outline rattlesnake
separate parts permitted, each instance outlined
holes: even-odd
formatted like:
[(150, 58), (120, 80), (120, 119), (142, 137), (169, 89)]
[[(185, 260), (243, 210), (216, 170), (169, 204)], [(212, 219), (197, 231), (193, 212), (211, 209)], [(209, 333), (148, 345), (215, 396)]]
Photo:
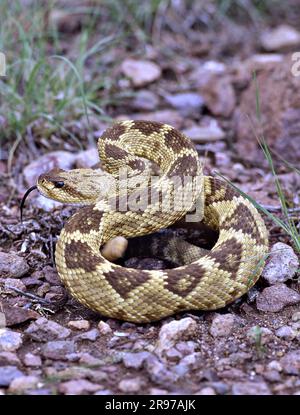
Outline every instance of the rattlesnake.
[[(69, 171), (55, 169), (38, 177), (37, 188), (44, 196), (66, 203), (79, 203), (87, 205), (78, 210), (66, 223), (58, 240), (55, 257), (59, 275), (74, 297), (86, 306), (106, 316), (133, 322), (151, 322), (184, 310), (210, 310), (220, 308), (238, 298), (251, 288), (260, 275), (268, 249), (268, 234), (262, 218), (252, 203), (220, 179), (203, 175), (197, 152), (187, 137), (169, 125), (147, 121), (121, 121), (107, 129), (98, 140), (98, 148), (104, 171), (88, 169), (77, 169)], [(101, 253), (99, 248), (116, 236), (131, 237), (145, 235), (170, 225), (184, 216), (198, 201), (200, 207), (204, 204), (204, 223), (219, 232), (218, 240), (210, 251), (203, 251), (199, 258), (192, 257), (193, 262), (173, 269), (157, 270), (141, 270), (122, 267), (107, 260)], [(138, 200), (134, 209), (120, 209), (129, 200), (121, 185), (123, 181), (117, 178), (118, 169), (125, 166), (129, 169), (128, 187), (129, 198)], [(183, 203), (178, 207), (178, 200), (174, 196), (174, 177), (182, 179), (186, 176), (190, 178), (182, 191)], [(154, 185), (146, 174), (149, 169), (148, 159), (160, 167), (160, 177)], [(162, 189), (157, 198), (149, 201), (150, 192)], [(116, 200), (111, 190), (116, 185)], [(139, 203), (146, 200), (147, 204), (141, 208)], [(137, 179), (143, 178), (138, 187)]]

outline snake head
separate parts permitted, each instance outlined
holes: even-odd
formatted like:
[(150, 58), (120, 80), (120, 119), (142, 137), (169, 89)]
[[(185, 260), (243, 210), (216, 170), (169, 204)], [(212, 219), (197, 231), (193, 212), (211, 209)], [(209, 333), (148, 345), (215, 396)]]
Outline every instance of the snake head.
[(56, 168), (42, 174), (38, 177), (37, 184), (37, 189), (43, 196), (63, 203), (88, 205), (105, 198), (109, 190), (111, 183), (111, 177), (101, 170), (85, 169), (76, 169), (68, 171)]

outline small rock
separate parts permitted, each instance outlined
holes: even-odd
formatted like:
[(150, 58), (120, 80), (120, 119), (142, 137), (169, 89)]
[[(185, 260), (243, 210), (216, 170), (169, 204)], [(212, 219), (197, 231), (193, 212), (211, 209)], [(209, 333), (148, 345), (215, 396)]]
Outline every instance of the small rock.
[(123, 355), (123, 362), (125, 367), (128, 368), (140, 369), (142, 366), (144, 362), (150, 354), (150, 353), (146, 351), (142, 351), (140, 352), (134, 353), (128, 352)]
[(169, 392), (165, 389), (155, 388), (150, 388), (149, 391), (149, 395), (167, 395), (168, 393)]
[(264, 269), (262, 273), (263, 278), (270, 284), (274, 284), (286, 281), (292, 278), (295, 274), (299, 266), (299, 262), (297, 257), (292, 248), (284, 243), (279, 242), (274, 244), (271, 250), (270, 256)]
[(121, 391), (125, 393), (129, 393), (138, 392), (141, 388), (143, 385), (141, 378), (137, 377), (138, 378), (125, 379), (121, 380), (118, 385), (118, 387)]
[(144, 60), (127, 59), (122, 62), (121, 69), (124, 75), (128, 77), (132, 82), (134, 86), (139, 87), (146, 85), (153, 82), (160, 78), (161, 74), (161, 70), (159, 66), (154, 63), (150, 61)]
[(213, 319), (210, 329), (210, 334), (214, 337), (228, 337), (232, 331), (233, 329), (235, 320), (233, 315), (231, 314), (225, 314), (223, 315), (219, 314), (221, 315), (216, 315)]
[(171, 95), (170, 94), (165, 96), (165, 100), (172, 106), (176, 109), (178, 109), (180, 113), (184, 116), (190, 117), (194, 116), (199, 117), (204, 103), (202, 96), (196, 93), (188, 92), (183, 93), (179, 93)]
[(211, 387), (207, 386), (209, 387), (205, 387), (203, 388), (198, 392), (196, 392), (196, 395), (216, 395), (216, 391)]
[(10, 385), (11, 382), (15, 379), (24, 375), (17, 367), (9, 365), (5, 366), (0, 367), (0, 386), (6, 387)]
[(197, 328), (197, 322), (190, 317), (189, 317), (178, 320), (174, 320), (169, 323), (164, 324), (160, 330), (158, 342), (156, 347), (155, 352), (160, 355), (165, 351), (173, 347), (176, 342), (186, 339), (187, 341), (191, 337), (195, 336)]
[(266, 288), (260, 294), (257, 298), (256, 303), (258, 310), (265, 312), (277, 312), (282, 310), (286, 306), (296, 304), (300, 302), (300, 295), (295, 291), (289, 288), (284, 284), (277, 284)]
[(14, 365), (19, 366), (21, 363), (16, 353), (5, 351), (1, 352), (0, 353), (0, 366), (10, 365)]
[(292, 316), (292, 321), (295, 322), (300, 321), (300, 312), (295, 312)]
[[(40, 315), (36, 312), (32, 310), (10, 305), (7, 303), (3, 301), (4, 302), (1, 302), (2, 309), (5, 313), (0, 313), (0, 329), (2, 324), (3, 327), (7, 326), (8, 327), (16, 325), (24, 322), (29, 320), (38, 318)], [(1, 316), (5, 315), (3, 316), (1, 321)]]
[(296, 332), (289, 326), (283, 326), (276, 330), (275, 335), (278, 337), (283, 338), (287, 340), (293, 340), (296, 336)]
[(46, 172), (55, 168), (60, 168), (66, 170), (70, 170), (74, 163), (76, 156), (70, 152), (62, 151), (54, 151), (46, 154), (33, 161), (25, 167), (23, 173), (28, 186), (32, 186), (36, 184), (38, 178), (41, 174)]
[(269, 362), (267, 366), (268, 369), (271, 370), (275, 370), (279, 372), (283, 371), (282, 370), (282, 367), (280, 363), (278, 361), (272, 360), (274, 361)]
[(271, 339), (272, 335), (272, 331), (265, 327), (253, 326), (247, 332), (247, 337), (251, 344), (258, 345), (256, 346), (261, 346), (267, 344)]
[(42, 271), (43, 271), (44, 277), (46, 281), (52, 285), (58, 285), (56, 286), (62, 285), (62, 283), (60, 279), (56, 270), (50, 266), (45, 266)]
[(152, 382), (156, 383), (163, 386), (167, 384), (170, 385), (174, 383), (179, 379), (179, 375), (173, 371), (169, 370), (157, 357), (151, 354), (150, 355), (145, 361), (145, 367), (148, 374)]
[(98, 324), (98, 329), (100, 333), (104, 335), (111, 334), (112, 332), (112, 330), (110, 326), (108, 326), (110, 325), (104, 322), (105, 321), (100, 321)]
[(50, 341), (44, 345), (42, 352), (44, 356), (44, 357), (49, 358), (55, 360), (65, 360), (67, 354), (75, 353), (75, 345), (74, 341)]
[(87, 380), (83, 379), (78, 379), (80, 380), (71, 380), (67, 382), (65, 382), (59, 385), (59, 391), (64, 394), (67, 395), (80, 395), (91, 392), (95, 392), (102, 388), (102, 386), (98, 384), (95, 384)]
[(89, 149), (81, 152), (77, 155), (75, 160), (76, 166), (76, 168), (91, 168), (100, 163), (99, 158), (99, 156), (97, 148), (91, 148)]
[(36, 388), (39, 382), (40, 381), (38, 377), (34, 376), (21, 376), (12, 380), (12, 381), (9, 386), (9, 392), (14, 393), (20, 393), (28, 389), (31, 389)]
[(90, 327), (90, 322), (87, 320), (75, 320), (73, 321), (69, 321), (68, 324), (69, 327), (78, 330), (88, 330)]
[(3, 328), (5, 329), (0, 329), (0, 352), (4, 351), (7, 352), (13, 352), (20, 348), (22, 344), (22, 334)]
[(0, 252), (0, 276), (15, 278), (19, 278), (26, 274), (29, 270), (29, 267), (25, 259), (17, 255), (12, 253), (8, 253)]
[(183, 130), (183, 133), (187, 136), (193, 141), (197, 143), (204, 143), (221, 140), (225, 138), (225, 134), (223, 130), (219, 126), (217, 121), (213, 119), (212, 118), (207, 126), (193, 126), (187, 129)]
[(96, 341), (99, 336), (99, 331), (97, 329), (93, 329), (84, 333), (76, 335), (74, 338), (74, 340), (83, 340)]
[(158, 99), (157, 95), (150, 91), (146, 90), (141, 90), (139, 91), (138, 91), (132, 103), (132, 105), (136, 110), (143, 111), (148, 111), (155, 110), (157, 107), (159, 103), (159, 99)]
[(261, 36), (261, 43), (264, 49), (268, 51), (276, 51), (287, 48), (295, 46), (300, 45), (300, 34), (297, 30), (290, 26), (285, 24), (277, 27), (273, 29), (263, 32)]
[(6, 292), (9, 292), (15, 296), (19, 295), (12, 289), (15, 288), (19, 290), (24, 291), (26, 290), (26, 287), (22, 280), (14, 278), (6, 278), (5, 281), (4, 287)]
[(212, 74), (206, 78), (206, 81), (203, 77), (202, 85), (199, 86), (201, 95), (203, 96), (206, 106), (214, 116), (218, 116), (229, 117), (232, 113), (236, 105), (236, 98), (234, 89), (231, 82), (230, 78), (226, 76), (220, 76)]
[(95, 357), (89, 353), (81, 353), (80, 360), (79, 358), (79, 363), (92, 367), (93, 366), (99, 366), (103, 365), (103, 360), (100, 359)]
[(26, 353), (23, 360), (25, 366), (32, 367), (39, 367), (43, 364), (42, 363), (40, 356), (30, 353)]
[(235, 395), (270, 395), (271, 393), (266, 383), (262, 382), (241, 382), (239, 383), (235, 383), (232, 388), (232, 394)]
[(297, 351), (290, 352), (288, 353), (280, 359), (280, 364), (282, 367), (283, 372), (290, 375), (295, 375), (299, 376), (300, 374), (300, 350), (295, 350)]
[(44, 317), (42, 317), (30, 324), (30, 325), (25, 331), (25, 333), (35, 340), (41, 342), (45, 341), (49, 341), (57, 339), (65, 339), (71, 334), (70, 330), (57, 323), (53, 321), (48, 320)]

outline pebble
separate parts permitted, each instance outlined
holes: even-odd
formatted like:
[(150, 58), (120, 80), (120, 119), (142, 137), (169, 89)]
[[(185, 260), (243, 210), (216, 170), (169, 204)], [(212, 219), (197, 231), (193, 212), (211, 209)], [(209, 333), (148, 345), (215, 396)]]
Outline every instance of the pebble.
[(96, 384), (84, 379), (80, 379), (76, 380), (71, 380), (60, 384), (59, 387), (59, 391), (64, 394), (67, 395), (80, 395), (91, 392), (95, 392), (103, 388), (102, 385)]
[(72, 328), (70, 329), (83, 330), (88, 330), (90, 327), (90, 322), (87, 320), (75, 320), (73, 321), (69, 321), (68, 323), (68, 327)]
[(256, 303), (257, 309), (264, 312), (277, 312), (282, 310), (286, 306), (296, 304), (300, 302), (300, 294), (293, 290), (287, 287), (286, 285), (281, 283), (282, 284), (277, 284), (266, 288), (261, 292), (257, 298)]
[(100, 335), (98, 330), (96, 329), (92, 329), (84, 333), (76, 335), (74, 338), (74, 340), (81, 340), (96, 341), (99, 336)]
[(295, 312), (292, 316), (292, 321), (295, 322), (300, 321), (300, 312)]
[(100, 321), (98, 324), (98, 329), (101, 334), (106, 335), (111, 334), (112, 332), (112, 330), (109, 324), (104, 322), (105, 321)]
[(24, 365), (30, 367), (39, 367), (42, 365), (42, 361), (40, 356), (29, 352), (30, 353), (26, 353), (23, 360)]
[(5, 366), (0, 367), (0, 386), (6, 387), (10, 385), (11, 382), (15, 379), (24, 375), (17, 367), (9, 365)]
[(29, 375), (30, 376), (21, 376), (14, 379), (12, 381), (9, 386), (9, 392), (14, 393), (19, 393), (23, 392), (28, 389), (31, 389), (36, 388), (40, 380), (37, 376), (33, 376)]
[(190, 338), (195, 336), (197, 329), (197, 324), (195, 320), (189, 317), (178, 320), (174, 320), (169, 323), (164, 324), (160, 330), (159, 334), (159, 338), (156, 346), (155, 351), (159, 356), (165, 351), (173, 347), (175, 343), (181, 340), (187, 340)]
[(267, 366), (268, 369), (271, 370), (275, 370), (279, 372), (283, 371), (282, 370), (282, 367), (280, 363), (278, 361), (274, 360), (270, 362), (269, 362)]
[(0, 352), (13, 352), (19, 349), (22, 344), (22, 334), (12, 331), (8, 329), (3, 328), (1, 329), (0, 330)]
[(20, 278), (24, 275), (29, 271), (29, 266), (24, 258), (12, 253), (8, 253), (0, 252), (0, 276), (15, 278)]
[(211, 119), (208, 125), (204, 126), (198, 125), (183, 130), (183, 133), (196, 143), (203, 143), (212, 142), (224, 139), (225, 137), (225, 133), (219, 125), (217, 121), (218, 120)]
[(126, 368), (130, 368), (139, 369), (141, 368), (144, 362), (150, 354), (150, 353), (146, 351), (142, 351), (140, 352), (134, 353), (128, 352), (123, 355), (123, 363)]
[(194, 116), (199, 117), (204, 104), (204, 101), (201, 95), (191, 92), (186, 92), (182, 93), (179, 93), (171, 95), (171, 94), (166, 95), (165, 98), (166, 102), (176, 109), (178, 109), (181, 114), (186, 117), (192, 117)]
[(197, 395), (216, 395), (216, 391), (211, 387), (208, 386), (201, 389), (201, 390), (195, 393)]
[(170, 385), (174, 383), (179, 379), (179, 375), (174, 372), (175, 371), (170, 370), (155, 356), (151, 354), (145, 361), (145, 367), (148, 374), (152, 382), (156, 383), (159, 385), (165, 386), (165, 384)]
[(75, 353), (75, 345), (74, 341), (65, 341), (59, 340), (61, 341), (50, 341), (43, 346), (42, 352), (44, 357), (49, 358), (55, 360), (65, 360), (67, 354)]
[(11, 352), (7, 351), (2, 351), (4, 352), (0, 352), (0, 366), (4, 366), (8, 364), (13, 365), (19, 366), (21, 363), (16, 353)]
[(149, 389), (149, 395), (167, 395), (168, 393), (169, 392), (165, 389), (163, 389), (154, 387)]
[(293, 351), (288, 353), (280, 359), (280, 364), (282, 367), (283, 372), (290, 375), (295, 375), (299, 376), (300, 374), (300, 348), (299, 350)]
[(121, 69), (124, 75), (129, 78), (132, 82), (134, 86), (139, 87), (146, 85), (155, 81), (160, 78), (161, 74), (161, 70), (159, 66), (153, 62), (146, 60), (138, 60), (128, 58), (130, 59), (125, 59), (121, 65)]
[(228, 313), (229, 314), (219, 314), (214, 317), (210, 328), (210, 334), (214, 337), (228, 337), (231, 333), (233, 329), (234, 325), (235, 319), (233, 315)]
[(142, 111), (140, 110), (148, 111), (155, 110), (156, 108), (159, 104), (159, 100), (157, 96), (157, 95), (150, 91), (146, 90), (142, 90), (138, 91), (132, 103), (132, 106), (137, 110)]
[(262, 273), (262, 276), (270, 285), (286, 281), (293, 278), (299, 266), (299, 262), (297, 257), (293, 250), (289, 245), (279, 242), (274, 244), (271, 250), (269, 258)]
[(291, 26), (283, 24), (275, 28), (269, 29), (265, 31), (261, 34), (261, 43), (263, 47), (266, 51), (277, 51), (286, 48), (295, 46), (300, 45), (300, 32)]
[(142, 379), (138, 377), (134, 378), (121, 380), (118, 385), (119, 390), (120, 390), (125, 393), (129, 393), (138, 392), (141, 388), (143, 385)]
[(292, 327), (288, 326), (283, 326), (276, 330), (275, 335), (278, 337), (283, 338), (287, 340), (292, 340), (296, 337), (296, 333), (293, 329)]
[(235, 383), (232, 387), (232, 394), (235, 395), (270, 395), (271, 393), (269, 388), (266, 383), (262, 382), (237, 382), (239, 383)]
[(46, 341), (57, 340), (55, 339), (61, 340), (67, 338), (71, 334), (71, 330), (53, 321), (49, 320), (44, 317), (42, 317), (30, 324), (30, 326), (24, 332), (33, 339), (41, 342)]

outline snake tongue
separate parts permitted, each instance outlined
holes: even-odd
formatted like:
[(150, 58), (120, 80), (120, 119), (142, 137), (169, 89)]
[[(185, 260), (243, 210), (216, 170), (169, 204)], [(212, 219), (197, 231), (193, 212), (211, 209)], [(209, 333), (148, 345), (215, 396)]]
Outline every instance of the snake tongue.
[(26, 191), (26, 192), (23, 197), (20, 205), (20, 218), (22, 224), (23, 222), (23, 208), (28, 195), (32, 192), (32, 191), (37, 189), (37, 186), (35, 185), (31, 187)]

